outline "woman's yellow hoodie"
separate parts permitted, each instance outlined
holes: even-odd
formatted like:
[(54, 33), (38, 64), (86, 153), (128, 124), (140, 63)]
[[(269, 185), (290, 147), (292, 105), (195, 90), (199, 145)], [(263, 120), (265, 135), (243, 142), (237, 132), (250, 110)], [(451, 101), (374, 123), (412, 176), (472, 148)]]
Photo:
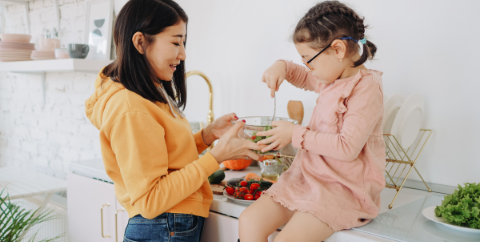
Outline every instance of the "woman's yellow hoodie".
[(210, 205), (213, 199), (213, 195), (207, 177), (220, 168), (213, 156), (209, 152), (200, 158), (198, 154), (207, 148), (203, 141), (202, 130), (194, 135), (187, 120), (179, 115), (175, 118), (168, 105), (157, 102), (152, 102), (131, 91), (127, 90), (122, 84), (114, 82), (100, 73), (95, 81), (95, 92), (85, 103), (87, 116), (95, 127), (99, 129), (100, 140), (103, 160), (107, 174), (113, 180), (116, 196), (121, 205), (127, 210), (130, 217), (140, 214), (147, 219), (151, 219), (165, 212), (175, 213), (192, 214), (204, 217), (208, 217)]

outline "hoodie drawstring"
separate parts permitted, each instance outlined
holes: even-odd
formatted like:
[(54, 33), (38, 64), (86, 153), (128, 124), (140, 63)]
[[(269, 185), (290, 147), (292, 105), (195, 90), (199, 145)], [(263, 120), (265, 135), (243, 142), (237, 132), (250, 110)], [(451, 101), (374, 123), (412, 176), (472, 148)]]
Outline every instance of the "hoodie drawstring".
[(157, 87), (157, 88), (160, 92), (163, 97), (167, 102), (169, 105), (170, 110), (175, 118), (177, 117), (176, 112), (175, 114), (174, 110), (183, 118), (185, 118), (185, 115), (180, 110), (177, 106), (176, 104), (170, 96), (168, 95), (163, 87), (163, 83), (161, 83), (161, 87)]

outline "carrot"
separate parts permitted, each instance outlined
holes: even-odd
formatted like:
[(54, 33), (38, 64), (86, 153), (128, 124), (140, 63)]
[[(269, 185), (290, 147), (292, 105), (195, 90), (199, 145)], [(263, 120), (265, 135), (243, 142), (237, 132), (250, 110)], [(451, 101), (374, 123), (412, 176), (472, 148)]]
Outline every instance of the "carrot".
[(254, 173), (248, 173), (247, 175), (246, 173), (245, 180), (247, 181), (251, 179), (257, 180), (261, 180), (259, 179), (262, 178)]
[[(258, 181), (260, 181), (261, 178), (262, 180), (262, 177), (257, 175), (258, 174), (252, 173), (248, 173), (247, 175), (246, 173), (245, 180), (248, 181), (251, 179)], [(272, 183), (276, 183), (277, 182), (269, 179), (267, 179), (263, 178), (263, 180), (268, 181)]]
[(265, 155), (259, 160), (262, 161), (270, 159), (274, 159), (276, 157), (273, 155)]

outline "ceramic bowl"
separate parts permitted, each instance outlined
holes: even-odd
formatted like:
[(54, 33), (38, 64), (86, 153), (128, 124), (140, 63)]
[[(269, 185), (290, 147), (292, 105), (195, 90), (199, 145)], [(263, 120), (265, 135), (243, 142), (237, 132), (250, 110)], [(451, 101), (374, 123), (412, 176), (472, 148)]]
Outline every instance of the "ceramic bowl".
[(29, 43), (32, 37), (31, 35), (23, 34), (0, 34), (0, 38), (2, 42), (14, 42)]
[(64, 48), (56, 48), (55, 51), (55, 58), (58, 59), (66, 59), (70, 58), (68, 49)]

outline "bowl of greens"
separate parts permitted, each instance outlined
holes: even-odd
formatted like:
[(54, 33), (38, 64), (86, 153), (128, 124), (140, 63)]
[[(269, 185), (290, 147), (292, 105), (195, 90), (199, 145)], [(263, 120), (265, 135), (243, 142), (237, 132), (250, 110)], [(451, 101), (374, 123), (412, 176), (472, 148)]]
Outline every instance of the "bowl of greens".
[[(235, 124), (238, 120), (239, 121), (245, 120), (245, 124), (243, 130), (240, 131), (239, 136), (248, 140), (255, 143), (261, 140), (268, 138), (270, 136), (257, 136), (257, 132), (267, 131), (273, 129), (271, 125), (272, 121), (272, 116), (251, 116), (249, 117), (242, 117), (235, 121), (231, 122)], [(274, 121), (287, 121), (291, 122), (296, 125), (298, 121), (291, 119), (287, 118), (275, 117)], [(258, 151), (254, 151), (258, 154), (275, 154), (280, 152), (282, 150), (269, 150), (271, 151), (264, 152)]]
[(465, 186), (458, 185), (458, 189), (455, 190), (453, 194), (445, 196), (440, 206), (432, 207), (430, 209), (434, 210), (435, 217), (431, 219), (424, 213), (425, 216), (431, 220), (438, 222), (455, 229), (459, 229), (464, 231), (480, 233), (480, 183), (465, 183)]

